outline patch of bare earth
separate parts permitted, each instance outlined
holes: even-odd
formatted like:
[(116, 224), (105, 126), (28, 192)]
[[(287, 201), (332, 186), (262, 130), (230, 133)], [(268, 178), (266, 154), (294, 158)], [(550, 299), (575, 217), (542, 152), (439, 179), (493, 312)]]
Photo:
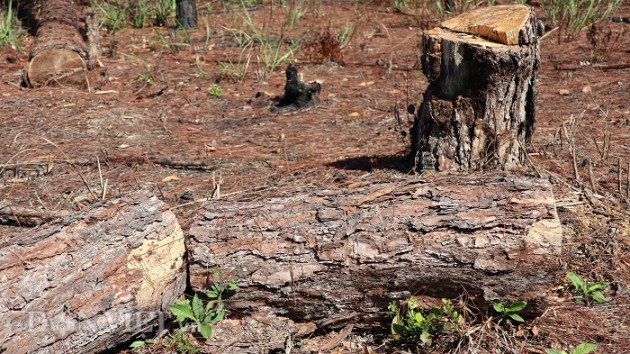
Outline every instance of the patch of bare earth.
[[(314, 5), (285, 37), (295, 41), (329, 29), (340, 32), (348, 22), (354, 24), (354, 33), (342, 49), (343, 65), (327, 62), (317, 65), (299, 50), (294, 60), (304, 81), (318, 80), (323, 84), (319, 105), (296, 111), (271, 112), (272, 97), (283, 93), (285, 64), (265, 76), (260, 71), (254, 42), (250, 58), (241, 57), (243, 49), (231, 34), (243, 22), (234, 13), (224, 12), (218, 2), (199, 1), (200, 17), (208, 22), (209, 37), (202, 20), (199, 27), (188, 31), (193, 44), (181, 46), (183, 33), (165, 28), (121, 29), (114, 34), (101, 30), (102, 61), (110, 76), (105, 83), (93, 91), (54, 87), (32, 89), (21, 87), (21, 73), (28, 55), (5, 48), (0, 49), (0, 206), (55, 212), (74, 211), (101, 198), (138, 189), (148, 189), (172, 206), (185, 228), (202, 199), (210, 198), (220, 184), (220, 195), (237, 194), (250, 199), (267, 197), (280, 192), (321, 188), (360, 181), (380, 181), (412, 177), (405, 156), (409, 149), (408, 131), (413, 118), (405, 112), (407, 105), (420, 103), (428, 82), (420, 71), (418, 46), (422, 31), (416, 17), (395, 12), (385, 4), (343, 2)], [(607, 47), (594, 62), (586, 32), (571, 42), (559, 42), (553, 33), (543, 40), (538, 86), (538, 112), (528, 173), (551, 179), (566, 237), (565, 251), (558, 263), (591, 281), (608, 281), (607, 302), (587, 307), (575, 303), (563, 272), (556, 283), (549, 285), (554, 304), (544, 315), (511, 332), (515, 352), (542, 352), (552, 346), (567, 349), (585, 341), (599, 344), (599, 352), (625, 353), (630, 344), (630, 207), (627, 178), (630, 156), (630, 23), (605, 23), (601, 30), (613, 33)], [(285, 21), (282, 8), (265, 6), (249, 12), (258, 26)], [(240, 60), (250, 60), (244, 78), (232, 80), (219, 75), (221, 63)], [(0, 228), (1, 235), (17, 233), (29, 224), (28, 220), (8, 215)], [(359, 343), (364, 337), (351, 335), (339, 344), (342, 349)], [(221, 98), (209, 94), (213, 84), (221, 88)], [(492, 351), (495, 337), (479, 350)], [(28, 36), (21, 43), (27, 49), (34, 39)], [(630, 13), (627, 4), (619, 15)], [(438, 342), (434, 352), (445, 350)]]

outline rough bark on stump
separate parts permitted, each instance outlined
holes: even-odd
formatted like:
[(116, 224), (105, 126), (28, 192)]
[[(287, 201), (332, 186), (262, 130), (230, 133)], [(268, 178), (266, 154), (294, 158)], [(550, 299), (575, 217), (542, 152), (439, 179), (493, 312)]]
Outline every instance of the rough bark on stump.
[(51, 84), (65, 85), (79, 87), (89, 87), (87, 76), (88, 60), (88, 47), (80, 31), (80, 27), (78, 23), (79, 16), (78, 5), (72, 0), (49, 0), (42, 2), (41, 14), (42, 18), (39, 22), (35, 40), (32, 45), (28, 63), (25, 72), (27, 83), (35, 87)]
[(191, 225), (189, 243), (190, 282), (194, 291), (202, 291), (213, 281), (212, 268), (218, 264), (225, 279), (234, 279), (241, 288), (230, 300), (230, 308), (243, 312), (266, 308), (295, 321), (313, 321), (319, 326), (329, 326), (360, 318), (366, 321), (387, 316), (387, 305), (390, 300), (420, 293), (440, 297), (456, 297), (465, 289), (481, 307), (496, 299), (529, 300), (527, 310), (538, 314), (544, 307), (545, 292), (555, 280), (556, 258), (561, 246), (561, 231), (550, 184), (544, 180), (499, 175), (467, 176), (436, 176), (431, 179), (367, 185), (253, 201), (218, 200), (204, 204)]
[(197, 17), (197, 12), (195, 0), (176, 0), (176, 18), (180, 26), (185, 29), (193, 28), (197, 27), (198, 22)]
[(185, 249), (183, 233), (174, 215), (165, 204), (146, 192), (137, 192), (89, 207), (78, 213), (0, 241), (0, 352), (25, 353), (98, 352), (120, 344), (158, 324), (164, 317), (163, 311), (184, 291), (186, 284)]
[(423, 35), (423, 71), (430, 83), (411, 132), (414, 161), (417, 171), (471, 171), (496, 168), (509, 170), (522, 166), (534, 127), (536, 94), (535, 81), (540, 59), (540, 50), (538, 38), (541, 28), (535, 17), (533, 10), (525, 6), (515, 5), (481, 8), (444, 22), (440, 26)]

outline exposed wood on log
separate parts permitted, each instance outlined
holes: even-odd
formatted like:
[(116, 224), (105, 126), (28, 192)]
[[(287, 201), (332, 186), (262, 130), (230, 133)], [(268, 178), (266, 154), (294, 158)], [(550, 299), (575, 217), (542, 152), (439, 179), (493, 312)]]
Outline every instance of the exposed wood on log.
[(80, 27), (78, 23), (79, 13), (77, 4), (72, 0), (50, 0), (42, 3), (42, 18), (39, 24), (29, 57), (29, 61), (25, 70), (25, 81), (35, 87), (49, 84), (64, 85), (80, 87), (88, 87), (87, 73), (88, 65), (88, 50), (87, 45), (80, 31)]
[[(515, 169), (524, 166), (526, 149), (530, 142), (535, 120), (536, 78), (535, 73), (540, 63), (540, 52), (538, 34), (542, 27), (536, 19), (533, 10), (523, 6), (496, 6), (480, 9), (444, 22), (440, 28), (436, 28), (423, 35), (423, 71), (430, 83), (411, 132), (414, 159), (418, 171), (446, 170), (469, 171), (488, 169)], [(498, 41), (456, 31), (470, 32), (493, 38)], [(521, 45), (507, 45), (503, 43), (513, 43)]]
[(496, 299), (529, 300), (528, 310), (537, 314), (544, 308), (545, 294), (555, 279), (556, 260), (562, 241), (561, 228), (556, 212), (550, 184), (545, 180), (498, 175), (468, 176), (450, 175), (421, 180), (365, 185), (254, 201), (218, 200), (204, 204), (191, 225), (189, 245), (190, 259), (190, 282), (194, 291), (204, 290), (212, 281), (212, 268), (219, 265), (223, 276), (235, 280), (241, 288), (230, 300), (230, 308), (246, 313), (261, 308), (273, 308), (276, 313), (296, 321), (313, 321), (320, 327), (342, 326), (350, 320), (355, 323), (385, 318), (389, 301), (417, 294), (454, 298), (465, 289), (481, 307)]
[(82, 211), (41, 227), (0, 240), (0, 350), (9, 353), (45, 352), (56, 353), (71, 351), (84, 353), (101, 351), (116, 346), (151, 328), (164, 318), (164, 310), (184, 291), (186, 284), (185, 249), (183, 233), (173, 213), (168, 210), (166, 205), (146, 192), (137, 192), (86, 208)]

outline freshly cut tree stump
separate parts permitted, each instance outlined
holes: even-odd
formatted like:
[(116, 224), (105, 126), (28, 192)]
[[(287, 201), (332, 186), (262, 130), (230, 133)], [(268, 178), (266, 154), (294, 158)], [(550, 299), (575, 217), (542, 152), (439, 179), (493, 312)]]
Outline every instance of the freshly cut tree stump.
[(174, 215), (163, 202), (146, 192), (136, 192), (89, 207), (78, 213), (0, 241), (0, 352), (13, 353), (60, 353), (70, 351), (78, 353), (98, 352), (118, 345), (164, 321), (164, 311), (184, 290), (186, 285), (185, 248), (183, 233)]
[(28, 84), (34, 87), (46, 85), (58, 85), (80, 87), (88, 87), (89, 83), (87, 78), (88, 62), (88, 47), (80, 31), (80, 27), (78, 23), (79, 16), (78, 5), (72, 0), (50, 0), (42, 2), (41, 13), (42, 18), (39, 22), (34, 43), (33, 43), (29, 57), (29, 61), (25, 70), (25, 79)]
[(431, 179), (353, 186), (344, 189), (326, 190), (255, 201), (217, 200), (203, 205), (191, 225), (189, 243), (190, 283), (195, 291), (206, 289), (213, 280), (212, 268), (219, 265), (223, 279), (234, 279), (240, 288), (229, 301), (229, 307), (243, 313), (271, 308), (277, 315), (304, 322), (314, 322), (320, 327), (341, 325), (346, 321), (381, 319), (388, 316), (386, 309), (389, 301), (419, 294), (454, 298), (466, 290), (480, 307), (494, 300), (527, 300), (529, 313), (538, 314), (545, 306), (545, 294), (556, 278), (556, 258), (560, 251), (562, 236), (550, 183), (545, 180), (494, 174), (478, 176), (450, 175), (435, 176)]
[(423, 35), (423, 71), (430, 83), (411, 132), (414, 161), (417, 171), (474, 171), (488, 169), (512, 170), (522, 166), (526, 158), (526, 149), (530, 143), (535, 121), (536, 73), (540, 60), (539, 36), (544, 27), (536, 20), (533, 9), (519, 5), (480, 8), (444, 22), (440, 26)]

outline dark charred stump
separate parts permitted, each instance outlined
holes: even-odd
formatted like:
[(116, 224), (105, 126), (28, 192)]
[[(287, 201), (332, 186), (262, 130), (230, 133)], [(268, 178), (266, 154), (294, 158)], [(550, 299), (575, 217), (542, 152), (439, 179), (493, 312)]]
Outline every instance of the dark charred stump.
[(179, 26), (185, 29), (193, 28), (197, 27), (198, 22), (197, 17), (197, 12), (195, 0), (177, 0), (176, 5), (176, 18), (179, 24)]
[(281, 98), (275, 108), (291, 107), (291, 106), (297, 109), (318, 103), (318, 96), (321, 90), (321, 84), (316, 82), (306, 83), (298, 80), (298, 72), (294, 65), (290, 63), (286, 70), (287, 83), (285, 85), (285, 92)]

